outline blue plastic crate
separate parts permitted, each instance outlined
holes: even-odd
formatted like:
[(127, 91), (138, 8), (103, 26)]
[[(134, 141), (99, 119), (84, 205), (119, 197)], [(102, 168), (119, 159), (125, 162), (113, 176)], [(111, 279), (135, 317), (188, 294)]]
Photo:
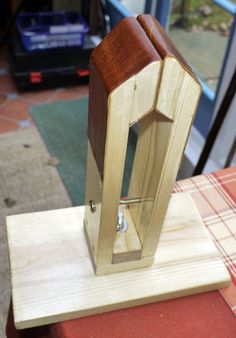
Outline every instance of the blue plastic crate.
[(17, 27), (22, 40), (23, 44), (27, 51), (32, 52), (32, 51), (74, 46), (78, 46), (82, 47), (84, 43), (84, 36), (89, 30), (88, 26), (83, 18), (76, 12), (42, 12), (40, 13), (26, 13), (18, 15), (17, 20)]

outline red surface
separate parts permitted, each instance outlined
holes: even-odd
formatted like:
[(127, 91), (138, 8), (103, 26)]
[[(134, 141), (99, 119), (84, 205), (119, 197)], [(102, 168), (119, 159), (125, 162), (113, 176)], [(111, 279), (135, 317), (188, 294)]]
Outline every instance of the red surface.
[(77, 71), (77, 75), (81, 77), (88, 76), (89, 76), (90, 72), (88, 68), (87, 70), (85, 69), (78, 69)]
[(12, 318), (10, 315), (7, 333), (8, 338), (26, 338), (30, 337), (35, 338), (41, 337), (66, 338), (134, 338), (146, 338), (150, 337), (163, 338), (221, 338), (236, 338), (236, 321), (234, 316), (218, 292), (211, 292), (203, 294), (159, 303), (151, 304), (130, 309), (117, 311), (99, 315), (63, 322), (56, 324), (34, 329), (22, 330), (20, 335), (16, 336), (16, 331), (10, 332)]
[(33, 83), (38, 83), (42, 82), (42, 76), (41, 72), (31, 72), (30, 75), (30, 82)]
[(234, 180), (229, 180), (225, 182), (222, 178), (222, 176), (227, 175), (229, 176), (235, 174), (236, 168), (236, 167), (232, 167), (230, 168), (224, 169), (216, 172), (212, 174), (217, 178), (221, 185), (228, 194), (232, 199), (232, 200), (236, 202), (236, 181)]

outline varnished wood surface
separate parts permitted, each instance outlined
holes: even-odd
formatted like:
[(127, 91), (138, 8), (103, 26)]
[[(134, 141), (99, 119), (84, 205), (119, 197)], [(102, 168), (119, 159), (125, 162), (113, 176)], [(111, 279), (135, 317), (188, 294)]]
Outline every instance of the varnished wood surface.
[[(129, 129), (130, 125), (134, 123), (154, 109), (160, 74), (161, 58), (137, 20), (133, 18), (128, 18), (121, 21), (93, 52), (91, 59), (91, 70), (88, 125), (88, 134), (92, 152), (102, 183), (102, 199), (98, 202), (101, 207), (101, 211), (96, 219), (97, 223), (90, 224), (88, 213), (86, 213), (87, 229), (87, 236), (91, 248), (97, 248), (96, 252), (91, 250), (93, 260), (97, 267), (103, 266), (126, 259), (128, 261), (141, 256), (140, 250), (117, 253), (114, 247), (116, 240), (116, 228), (126, 151)], [(87, 187), (93, 181), (94, 175), (90, 172), (87, 177)], [(145, 259), (138, 264), (151, 264), (154, 255), (149, 259)], [(90, 234), (99, 234), (95, 244), (94, 239)], [(94, 197), (98, 189), (94, 187)], [(96, 229), (89, 228), (94, 226)], [(88, 201), (86, 197), (86, 206)]]
[[(47, 324), (90, 315), (103, 312), (174, 298), (206, 291), (226, 286), (229, 282), (229, 274), (203, 224), (191, 198), (186, 194), (175, 194), (169, 207), (155, 261), (151, 267), (103, 276), (95, 276), (84, 237), (83, 227), (84, 207), (78, 207), (12, 216), (7, 217), (7, 226), (13, 297), (14, 318), (17, 329)], [(111, 269), (117, 264), (110, 264)]]
[(91, 62), (98, 71), (101, 76), (108, 94), (109, 94), (116, 88), (141, 70), (150, 63), (161, 59), (161, 57), (148, 38), (136, 18), (132, 17), (124, 19), (118, 23), (110, 33), (105, 37), (101, 43), (93, 52), (91, 56)]
[(89, 102), (88, 125), (88, 139), (89, 139), (94, 158), (95, 158), (99, 173), (102, 180), (103, 180), (104, 161), (105, 153), (106, 132), (107, 128), (108, 106), (108, 94), (105, 89), (104, 84), (98, 71), (94, 66), (91, 60), (90, 69), (90, 74), (89, 97)]
[(103, 179), (103, 171), (105, 147), (105, 142), (107, 126), (108, 104), (108, 97), (112, 91), (153, 62), (162, 60), (161, 58), (135, 17), (130, 17), (123, 20), (106, 36), (98, 47), (92, 52), (90, 63), (91, 76), (90, 83), (89, 108), (88, 129), (88, 135), (92, 149), (101, 177)]
[(160, 61), (168, 57), (176, 58), (187, 71), (197, 80), (190, 66), (176, 48), (164, 30), (154, 17), (145, 14), (140, 15), (136, 18), (130, 17), (123, 20), (108, 34), (97, 48), (93, 52), (91, 56), (90, 65), (91, 74), (90, 79), (89, 111), (88, 124), (88, 135), (92, 149), (99, 171), (101, 178), (103, 178), (106, 133), (107, 127), (108, 103), (108, 97), (113, 90), (133, 76), (149, 64), (155, 61)]
[(160, 56), (163, 60), (166, 57), (172, 57), (176, 58), (185, 69), (187, 71), (197, 80), (197, 79), (189, 64), (180, 53), (170, 39), (168, 35), (158, 21), (154, 17), (150, 15), (145, 14), (143, 15), (138, 15), (137, 19)]
[[(145, 199), (152, 199), (149, 203), (144, 202), (130, 207), (130, 211), (140, 238), (142, 246), (142, 259), (150, 258), (154, 256), (175, 179), (178, 171), (181, 158), (194, 115), (201, 90), (199, 84), (195, 79), (193, 74), (164, 31), (151, 15), (142, 15), (137, 18), (126, 18), (120, 22), (94, 51), (91, 58), (91, 73), (88, 134), (93, 156), (102, 182), (102, 195), (98, 203), (101, 207), (96, 219), (96, 224), (87, 220), (87, 236), (91, 248), (96, 248), (91, 250), (96, 267), (95, 271), (114, 262), (114, 247), (117, 235), (115, 230), (116, 226), (128, 136), (129, 126), (141, 119), (141, 127), (129, 192), (130, 198), (139, 196)], [(124, 251), (121, 256), (129, 262), (133, 256), (128, 250), (126, 255)], [(90, 181), (94, 181), (94, 176), (91, 172), (87, 177), (87, 186), (91, 186)], [(96, 196), (97, 186), (91, 189), (91, 197)], [(94, 244), (94, 233), (99, 234)], [(146, 125), (145, 120), (149, 121), (152, 115), (151, 122)]]

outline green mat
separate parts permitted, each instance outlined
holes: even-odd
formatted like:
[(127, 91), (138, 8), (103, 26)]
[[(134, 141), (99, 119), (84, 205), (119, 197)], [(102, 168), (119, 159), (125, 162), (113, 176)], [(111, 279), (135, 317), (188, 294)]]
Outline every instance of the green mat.
[[(87, 97), (82, 99), (71, 101), (62, 101), (51, 104), (46, 104), (32, 107), (31, 112), (38, 129), (44, 141), (51, 156), (56, 157), (60, 162), (58, 167), (59, 173), (74, 205), (84, 205), (84, 199), (86, 176), (87, 144), (87, 121), (88, 101)], [(136, 144), (136, 136), (131, 129), (129, 139), (126, 160), (122, 191), (122, 196), (126, 196)]]

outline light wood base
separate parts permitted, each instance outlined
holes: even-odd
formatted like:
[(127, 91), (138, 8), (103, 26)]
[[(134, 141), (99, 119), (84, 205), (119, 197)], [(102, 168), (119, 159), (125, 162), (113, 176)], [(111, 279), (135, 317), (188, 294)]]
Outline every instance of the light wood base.
[(81, 317), (104, 312), (188, 295), (215, 289), (226, 286), (230, 279), (228, 272), (218, 254), (217, 250), (208, 235), (192, 200), (188, 194), (173, 194), (169, 207), (154, 264), (150, 267), (102, 276), (95, 276), (86, 243), (83, 229), (84, 207), (78, 207), (26, 214), (7, 217), (7, 225), (13, 299), (14, 317), (16, 328), (21, 329)]

